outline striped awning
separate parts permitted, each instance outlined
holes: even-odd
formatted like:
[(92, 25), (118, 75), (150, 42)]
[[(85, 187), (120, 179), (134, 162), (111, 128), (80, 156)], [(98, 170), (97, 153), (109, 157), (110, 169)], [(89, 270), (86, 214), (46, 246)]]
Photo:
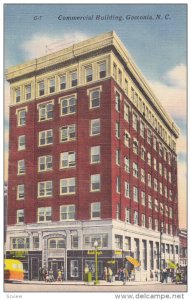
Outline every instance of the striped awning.
[(126, 256), (126, 259), (135, 267), (139, 267), (141, 265), (139, 261), (136, 259), (130, 256)]

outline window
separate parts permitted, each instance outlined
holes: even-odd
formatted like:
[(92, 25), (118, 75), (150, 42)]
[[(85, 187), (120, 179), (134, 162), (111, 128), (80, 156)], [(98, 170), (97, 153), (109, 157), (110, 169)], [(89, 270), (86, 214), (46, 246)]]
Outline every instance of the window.
[(71, 260), (70, 263), (70, 276), (74, 278), (79, 276), (79, 273), (78, 260)]
[(52, 208), (50, 207), (42, 207), (38, 208), (38, 214), (37, 216), (38, 222), (44, 222), (51, 221), (52, 219)]
[(130, 184), (129, 183), (125, 181), (124, 183), (125, 185), (125, 196), (126, 198), (130, 198)]
[(103, 63), (99, 63), (99, 78), (102, 78), (106, 77), (106, 62), (101, 62)]
[(60, 133), (60, 140), (61, 142), (65, 142), (72, 141), (76, 139), (76, 125), (74, 124), (70, 124), (72, 125), (68, 125), (61, 128)]
[(116, 206), (116, 220), (119, 220), (120, 216), (120, 206), (118, 203)]
[(78, 239), (79, 241), (78, 236), (76, 231), (73, 232), (71, 232), (71, 248), (73, 249), (77, 249), (78, 247)]
[(69, 151), (71, 152), (64, 152), (60, 154), (60, 168), (66, 168), (75, 167), (76, 165), (76, 153), (73, 151)]
[(119, 235), (115, 235), (115, 245), (116, 249), (122, 249), (123, 247), (123, 236)]
[(101, 179), (100, 174), (94, 174), (92, 175), (91, 176), (91, 191), (100, 191), (101, 187)]
[(25, 126), (26, 124), (26, 109), (22, 109), (18, 111), (17, 121), (17, 125), (20, 126)]
[(60, 90), (62, 90), (66, 89), (66, 75), (62, 75), (59, 77), (60, 81)]
[(166, 148), (163, 149), (164, 158), (165, 162), (167, 159), (167, 152)]
[(140, 134), (144, 139), (145, 135), (145, 127), (143, 123), (144, 122), (140, 122)]
[(153, 158), (153, 160), (154, 170), (157, 171), (157, 163), (156, 158)]
[(61, 98), (60, 100), (61, 106), (61, 116), (69, 115), (70, 114), (74, 114), (76, 111), (76, 98), (72, 96), (72, 97), (65, 98)]
[(76, 181), (75, 177), (70, 178), (60, 179), (60, 195), (66, 195), (75, 194), (76, 190)]
[(22, 89), (19, 88), (15, 89), (15, 99), (16, 103), (19, 103), (21, 99), (21, 90)]
[(41, 104), (38, 106), (39, 110), (39, 121), (43, 121), (48, 120), (53, 118), (53, 102), (48, 102), (50, 103), (45, 103)]
[(60, 206), (60, 220), (75, 220), (75, 205), (62, 205), (64, 206)]
[(159, 182), (159, 191), (162, 196), (163, 194), (163, 189), (162, 184), (163, 183)]
[(149, 229), (152, 229), (152, 217), (149, 217)]
[(71, 87), (77, 86), (78, 82), (77, 81), (77, 71), (75, 71), (70, 74), (71, 82)]
[(145, 170), (141, 168), (141, 182), (145, 183)]
[(93, 164), (99, 163), (100, 161), (100, 146), (95, 146), (91, 147), (90, 154), (90, 158), (91, 156), (90, 162)]
[(137, 116), (133, 113), (133, 126), (134, 130), (138, 131), (137, 130), (138, 126), (138, 120)]
[(25, 174), (25, 160), (19, 160), (18, 163), (17, 168), (18, 166), (17, 170), (18, 168), (17, 173), (19, 175)]
[(145, 214), (142, 214), (141, 217), (142, 223), (142, 227), (145, 227)]
[(125, 130), (124, 135), (124, 142), (125, 146), (130, 147), (130, 137), (129, 133)]
[(117, 122), (115, 124), (115, 135), (119, 140), (120, 136), (120, 124), (121, 123)]
[(152, 166), (151, 165), (151, 155), (148, 151), (147, 156), (147, 161), (148, 165)]
[(164, 194), (166, 198), (168, 197), (167, 192), (167, 187), (165, 185), (164, 190)]
[(173, 217), (172, 208), (171, 206), (169, 209), (169, 218), (172, 218)]
[(122, 73), (120, 69), (118, 69), (118, 79), (119, 85), (122, 85)]
[(156, 150), (157, 142), (157, 140), (155, 136), (153, 136), (153, 149)]
[(136, 211), (134, 211), (134, 224), (137, 225), (138, 225), (138, 212)]
[(159, 204), (158, 205), (158, 201), (159, 200), (155, 199), (155, 211), (158, 212)]
[(38, 158), (38, 170), (39, 172), (43, 171), (47, 171), (52, 170), (52, 156), (50, 155), (46, 155), (48, 156), (42, 156)]
[(90, 135), (92, 136), (99, 135), (100, 133), (100, 119), (95, 119), (91, 120), (91, 128)]
[(86, 82), (89, 82), (93, 80), (93, 73), (92, 66), (89, 66), (85, 68), (85, 70)]
[(148, 195), (148, 208), (152, 209), (153, 204), (152, 203), (152, 199), (151, 195)]
[(160, 203), (160, 213), (163, 214), (164, 212), (164, 207), (162, 203)]
[(29, 239), (28, 237), (20, 237), (16, 238), (11, 238), (11, 249), (28, 249), (30, 248), (30, 244)]
[(133, 189), (133, 200), (136, 202), (138, 202), (138, 188), (134, 186)]
[[(167, 170), (164, 166), (164, 178), (167, 179)], [(161, 175), (162, 175), (162, 174), (161, 173)]]
[(131, 172), (130, 171), (130, 159), (128, 157), (124, 157), (124, 168), (127, 173)]
[(169, 183), (171, 183), (171, 171), (170, 173), (169, 171), (168, 176)]
[(51, 78), (50, 80), (49, 78), (49, 93), (51, 93), (55, 92), (55, 78)]
[(126, 223), (130, 223), (131, 219), (130, 218), (130, 209), (128, 208), (126, 208), (125, 213), (125, 221)]
[(150, 129), (148, 129), (147, 132), (147, 140), (148, 144), (152, 145), (151, 144), (151, 140), (152, 134)]
[(138, 177), (138, 164), (137, 163), (133, 163), (133, 175), (134, 177)]
[(165, 216), (168, 217), (169, 212), (168, 207), (169, 206), (165, 205)]
[(120, 151), (118, 148), (116, 151), (116, 165), (118, 165), (119, 167), (120, 163)]
[(131, 249), (131, 237), (127, 237), (126, 235), (124, 243), (125, 245), (125, 251), (130, 251)]
[(159, 173), (162, 177), (162, 163), (159, 163)]
[(115, 98), (115, 108), (117, 112), (120, 112), (120, 94), (117, 92), (116, 91)]
[(171, 153), (169, 151), (168, 156), (168, 164), (171, 165)]
[(24, 184), (19, 184), (21, 185), (17, 185), (17, 200), (23, 200), (25, 195), (25, 189)]
[(40, 81), (38, 84), (39, 92), (39, 96), (43, 96), (45, 94), (45, 90), (44, 81)]
[(37, 236), (33, 236), (33, 249), (39, 249), (39, 245), (40, 245), (39, 241), (39, 237)]
[(16, 214), (17, 218), (17, 224), (23, 224), (24, 222), (24, 209), (20, 209), (18, 210), (17, 211), (17, 216)]
[(117, 79), (117, 66), (114, 62), (113, 67), (113, 76), (116, 81)]
[(90, 109), (93, 108), (100, 107), (100, 91), (99, 89), (95, 89), (97, 90), (90, 91)]
[(157, 191), (158, 191), (158, 183), (156, 178), (154, 178), (154, 190)]
[(91, 203), (91, 219), (100, 219), (101, 217), (101, 203), (99, 202), (94, 202), (96, 203)]
[(134, 103), (137, 108), (138, 105), (138, 94), (136, 92), (134, 98)]
[(128, 83), (127, 79), (125, 79), (125, 83), (124, 88), (126, 94), (128, 95)]
[(108, 247), (108, 234), (96, 234), (92, 235), (92, 234), (90, 235), (84, 235), (83, 243), (83, 247), (86, 248), (94, 248), (94, 243), (96, 239), (98, 243), (98, 247), (103, 247), (101, 248)]
[(159, 229), (158, 219), (155, 219), (155, 231), (158, 231)]
[(169, 190), (169, 200), (172, 201), (172, 192), (173, 191)]
[(144, 160), (145, 160), (145, 155), (146, 151), (144, 147), (142, 145), (141, 147), (141, 159)]
[(38, 185), (38, 197), (49, 197), (53, 195), (53, 188), (52, 181), (46, 181), (42, 182), (39, 182)]
[(25, 99), (27, 100), (31, 99), (31, 84), (27, 85), (25, 87)]
[(159, 154), (162, 158), (163, 155), (163, 152), (162, 145), (163, 144), (159, 143)]
[(137, 140), (134, 140), (133, 143), (133, 152), (136, 154), (138, 154), (138, 144)]
[(48, 242), (48, 248), (51, 249), (62, 249), (66, 247), (66, 243), (64, 238), (51, 238), (53, 239), (49, 239)]
[(39, 146), (41, 146), (48, 145), (53, 143), (53, 133), (52, 129), (48, 129), (50, 130), (40, 131), (39, 134)]
[(151, 174), (148, 173), (148, 186), (151, 187), (152, 187), (152, 179)]
[(145, 192), (143, 191), (141, 191), (141, 203), (144, 207), (146, 202)]
[(133, 88), (131, 86), (131, 99), (134, 104), (134, 97), (135, 93)]
[(129, 118), (130, 112), (129, 106), (125, 103), (124, 104), (124, 120), (128, 122), (129, 122)]
[(21, 135), (23, 136), (19, 136), (18, 139), (18, 150), (25, 150), (26, 149), (25, 136), (26, 135)]
[(121, 189), (121, 178), (122, 177), (118, 176), (116, 178), (116, 192), (119, 193), (120, 193)]

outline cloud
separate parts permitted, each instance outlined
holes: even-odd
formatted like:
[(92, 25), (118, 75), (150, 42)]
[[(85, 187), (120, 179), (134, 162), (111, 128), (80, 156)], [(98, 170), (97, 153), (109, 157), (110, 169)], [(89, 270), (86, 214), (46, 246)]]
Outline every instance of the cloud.
[(59, 35), (60, 36), (53, 36), (45, 34), (37, 34), (33, 35), (30, 39), (26, 40), (21, 46), (21, 49), (24, 51), (26, 60), (27, 59), (32, 59), (55, 52), (67, 47), (72, 46), (72, 43), (73, 44), (87, 39), (91, 37), (79, 31), (73, 31), (75, 32), (64, 33), (63, 36)]
[(168, 113), (173, 118), (184, 118), (184, 120), (187, 116), (187, 102), (186, 85), (187, 69), (185, 65), (180, 65), (173, 68), (173, 69), (169, 71), (162, 77), (162, 81), (157, 81), (149, 80), (149, 83), (152, 89), (159, 100)]

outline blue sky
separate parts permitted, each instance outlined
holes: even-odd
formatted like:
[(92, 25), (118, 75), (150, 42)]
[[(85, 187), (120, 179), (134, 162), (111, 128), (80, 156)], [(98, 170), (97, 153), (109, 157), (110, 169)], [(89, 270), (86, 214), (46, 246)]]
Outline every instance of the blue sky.
[[(153, 90), (167, 111), (177, 123), (181, 130), (181, 137), (178, 145), (180, 177), (186, 182), (186, 176), (187, 172), (186, 167), (187, 113), (186, 86), (187, 52), (187, 6), (183, 4), (172, 4), (168, 5), (164, 4), (107, 4), (103, 5), (97, 4), (93, 5), (83, 4), (59, 4), (55, 5), (47, 4), (42, 5), (26, 4), (9, 4), (4, 6), (4, 48), (5, 68), (14, 65), (22, 63), (29, 59), (37, 57), (47, 53), (47, 47), (53, 52), (66, 45), (72, 41), (76, 42), (109, 31), (114, 30), (122, 41)], [(8, 136), (8, 107), (9, 97), (8, 84), (5, 84), (5, 148), (7, 152)], [(58, 20), (59, 15), (68, 16), (89, 16), (93, 15), (93, 20), (71, 21)], [(126, 20), (126, 15), (137, 16), (153, 16), (153, 20)], [(123, 21), (115, 20), (95, 20), (96, 15), (117, 17), (122, 15)], [(186, 203), (186, 185), (179, 181), (181, 195), (184, 195), (184, 203)], [(42, 16), (41, 20), (34, 21), (34, 16)], [(156, 15), (161, 15), (161, 20), (156, 20)], [(164, 18), (168, 15), (168, 19)]]

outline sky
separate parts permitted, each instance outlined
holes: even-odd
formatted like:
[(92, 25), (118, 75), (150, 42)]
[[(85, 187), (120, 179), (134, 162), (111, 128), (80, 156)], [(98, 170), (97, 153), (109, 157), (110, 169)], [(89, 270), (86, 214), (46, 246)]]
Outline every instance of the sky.
[[(4, 4), (4, 64), (5, 72), (8, 67), (19, 64), (31, 59), (48, 54), (69, 46), (75, 43), (100, 34), (106, 32), (114, 30), (122, 41), (130, 55), (140, 70), (156, 96), (180, 129), (181, 134), (177, 144), (178, 160), (179, 215), (180, 227), (184, 229), (187, 225), (187, 13), (185, 4), (109, 4), (102, 5), (100, 4), (46, 4), (42, 5), (32, 4)], [(9, 84), (5, 81), (4, 90), (4, 148), (5, 162), (4, 166), (5, 180), (7, 180), (8, 134), (8, 107), (10, 99), (9, 92)], [(66, 20), (70, 16), (76, 16), (83, 17), (83, 20), (73, 21)]]

